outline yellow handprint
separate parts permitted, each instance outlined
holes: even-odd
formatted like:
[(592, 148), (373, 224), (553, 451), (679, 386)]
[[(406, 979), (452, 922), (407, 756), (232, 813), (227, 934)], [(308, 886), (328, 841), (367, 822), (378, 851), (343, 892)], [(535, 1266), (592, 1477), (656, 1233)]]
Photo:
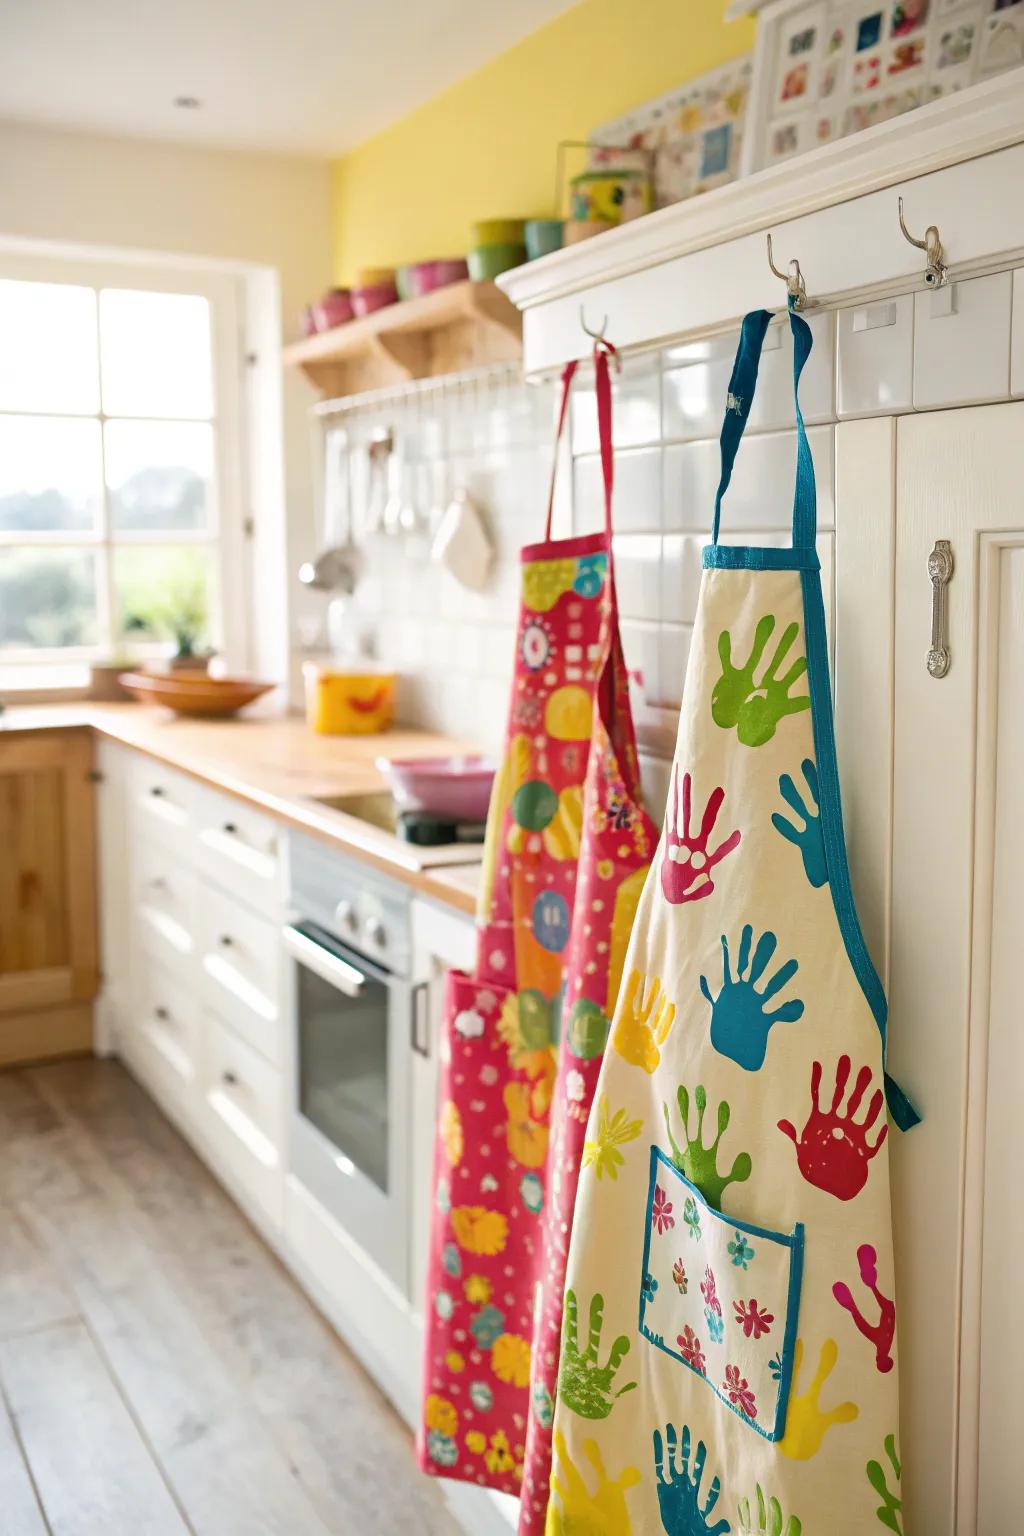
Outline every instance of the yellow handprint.
[(791, 1459), (807, 1460), (816, 1454), (828, 1429), (834, 1425), (851, 1422), (859, 1416), (859, 1407), (851, 1401), (844, 1402), (823, 1413), (818, 1404), (822, 1385), (834, 1368), (838, 1357), (838, 1346), (833, 1339), (827, 1337), (822, 1346), (817, 1370), (806, 1392), (798, 1395), (795, 1390), (803, 1362), (804, 1347), (802, 1339), (797, 1340), (794, 1353), (793, 1386), (787, 1410), (785, 1434), (779, 1445), (780, 1452)]
[(649, 1074), (653, 1073), (661, 1059), (660, 1047), (664, 1044), (675, 1017), (676, 1007), (664, 996), (659, 978), (645, 979), (638, 970), (633, 970), (629, 977), (621, 1009), (617, 1013), (611, 1042), (620, 1056), (629, 1063), (640, 1067)]
[(591, 1439), (583, 1441), (582, 1451), (597, 1475), (597, 1487), (593, 1494), (589, 1492), (582, 1476), (569, 1456), (563, 1433), (556, 1429), (554, 1436), (555, 1466), (551, 1476), (552, 1496), (548, 1505), (544, 1536), (632, 1536), (632, 1527), (625, 1499), (626, 1492), (641, 1481), (641, 1473), (634, 1467), (626, 1467), (615, 1481), (608, 1477), (597, 1442)]

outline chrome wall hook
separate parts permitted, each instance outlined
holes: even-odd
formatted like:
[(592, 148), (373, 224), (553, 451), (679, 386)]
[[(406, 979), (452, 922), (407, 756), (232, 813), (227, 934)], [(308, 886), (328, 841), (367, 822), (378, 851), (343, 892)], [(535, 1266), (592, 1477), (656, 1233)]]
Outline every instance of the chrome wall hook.
[(948, 276), (944, 250), (937, 227), (933, 225), (928, 226), (923, 239), (917, 239), (909, 232), (904, 217), (903, 196), (898, 197), (898, 215), (901, 232), (909, 243), (926, 253), (927, 263), (924, 278), (926, 284), (932, 287), (941, 287), (946, 283)]
[(608, 324), (608, 318), (607, 313), (603, 318), (600, 329), (595, 331), (586, 322), (584, 305), (581, 303), (579, 307), (579, 318), (581, 327), (585, 334), (596, 342), (604, 342)]
[(775, 265), (773, 257), (772, 235), (767, 232), (767, 256), (770, 269), (775, 276), (786, 283), (790, 307), (797, 311), (803, 310), (807, 303), (807, 294), (805, 282), (798, 262), (795, 258), (790, 261), (788, 273), (781, 272)]

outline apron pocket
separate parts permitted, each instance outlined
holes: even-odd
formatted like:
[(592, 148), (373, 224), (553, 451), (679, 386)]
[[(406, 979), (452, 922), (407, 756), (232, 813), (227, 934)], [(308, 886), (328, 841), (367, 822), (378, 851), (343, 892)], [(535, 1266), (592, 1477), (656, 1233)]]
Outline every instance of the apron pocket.
[(711, 1390), (757, 1433), (772, 1441), (782, 1438), (793, 1368), (802, 1274), (804, 1230), (800, 1222), (788, 1236), (728, 1217), (710, 1206), (698, 1190), (656, 1146), (652, 1146), (639, 1310), (639, 1331), (649, 1342), (704, 1379)]

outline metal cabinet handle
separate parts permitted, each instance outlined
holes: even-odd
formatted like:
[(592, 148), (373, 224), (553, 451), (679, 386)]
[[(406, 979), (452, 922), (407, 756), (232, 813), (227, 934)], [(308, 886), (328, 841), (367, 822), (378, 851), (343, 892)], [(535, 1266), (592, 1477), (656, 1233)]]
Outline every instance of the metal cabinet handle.
[(942, 539), (936, 541), (928, 558), (927, 569), (932, 588), (931, 642), (927, 657), (927, 668), (930, 675), (938, 680), (945, 677), (951, 665), (951, 657), (948, 645), (948, 612), (947, 589), (954, 570), (954, 560), (950, 541)]
[(222, 831), (228, 835), (236, 835), (238, 832), (238, 826), (234, 823), (229, 821), (222, 824)]
[(166, 1007), (161, 1005), (154, 1008), (154, 1015), (156, 1019), (162, 1022), (169, 1022), (171, 1017), (170, 1012)]
[(430, 1058), (429, 981), (423, 981), (414, 985), (411, 991), (411, 1049), (425, 1059)]
[(160, 798), (165, 795), (165, 791), (163, 787), (159, 785), (150, 786), (149, 792), (150, 796), (156, 798)]
[(224, 948), (229, 948), (233, 946), (235, 941), (230, 934), (221, 934), (218, 938), (219, 945)]
[(234, 1087), (239, 1085), (239, 1079), (236, 1073), (230, 1070), (226, 1069), (222, 1073), (222, 1080), (224, 1084), (230, 1087)]

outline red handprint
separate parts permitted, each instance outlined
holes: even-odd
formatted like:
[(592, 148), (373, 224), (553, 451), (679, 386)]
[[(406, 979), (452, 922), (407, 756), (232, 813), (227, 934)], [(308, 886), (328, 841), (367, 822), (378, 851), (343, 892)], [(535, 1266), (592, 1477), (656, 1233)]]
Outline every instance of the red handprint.
[(842, 1055), (837, 1064), (835, 1089), (830, 1110), (823, 1110), (818, 1099), (823, 1066), (816, 1060), (811, 1066), (811, 1110), (799, 1139), (792, 1124), (786, 1120), (778, 1121), (778, 1127), (795, 1143), (799, 1168), (806, 1181), (844, 1201), (854, 1198), (866, 1184), (869, 1162), (877, 1153), (887, 1135), (888, 1125), (883, 1125), (874, 1144), (868, 1144), (868, 1134), (881, 1112), (884, 1095), (880, 1089), (873, 1092), (864, 1121), (855, 1122), (853, 1117), (860, 1106), (872, 1077), (871, 1068), (865, 1065), (859, 1071), (844, 1115), (839, 1112), (851, 1071), (850, 1056)]
[(682, 788), (682, 832), (680, 836), (678, 818), (678, 765), (674, 771), (671, 804), (667, 822), (667, 850), (662, 864), (661, 883), (666, 898), (672, 905), (700, 899), (712, 893), (714, 884), (710, 877), (710, 871), (740, 843), (741, 833), (737, 829), (712, 852), (708, 853), (708, 843), (725, 796), (724, 788), (717, 787), (712, 791), (705, 810), (698, 835), (694, 837), (691, 832), (691, 774), (684, 772)]
[(895, 1330), (895, 1302), (882, 1294), (878, 1287), (877, 1262), (877, 1250), (869, 1244), (862, 1244), (857, 1251), (861, 1280), (878, 1302), (880, 1313), (879, 1321), (872, 1325), (858, 1309), (848, 1285), (838, 1280), (832, 1287), (834, 1297), (841, 1306), (848, 1311), (861, 1334), (874, 1344), (876, 1369), (882, 1374), (891, 1371), (894, 1363), (891, 1351)]

